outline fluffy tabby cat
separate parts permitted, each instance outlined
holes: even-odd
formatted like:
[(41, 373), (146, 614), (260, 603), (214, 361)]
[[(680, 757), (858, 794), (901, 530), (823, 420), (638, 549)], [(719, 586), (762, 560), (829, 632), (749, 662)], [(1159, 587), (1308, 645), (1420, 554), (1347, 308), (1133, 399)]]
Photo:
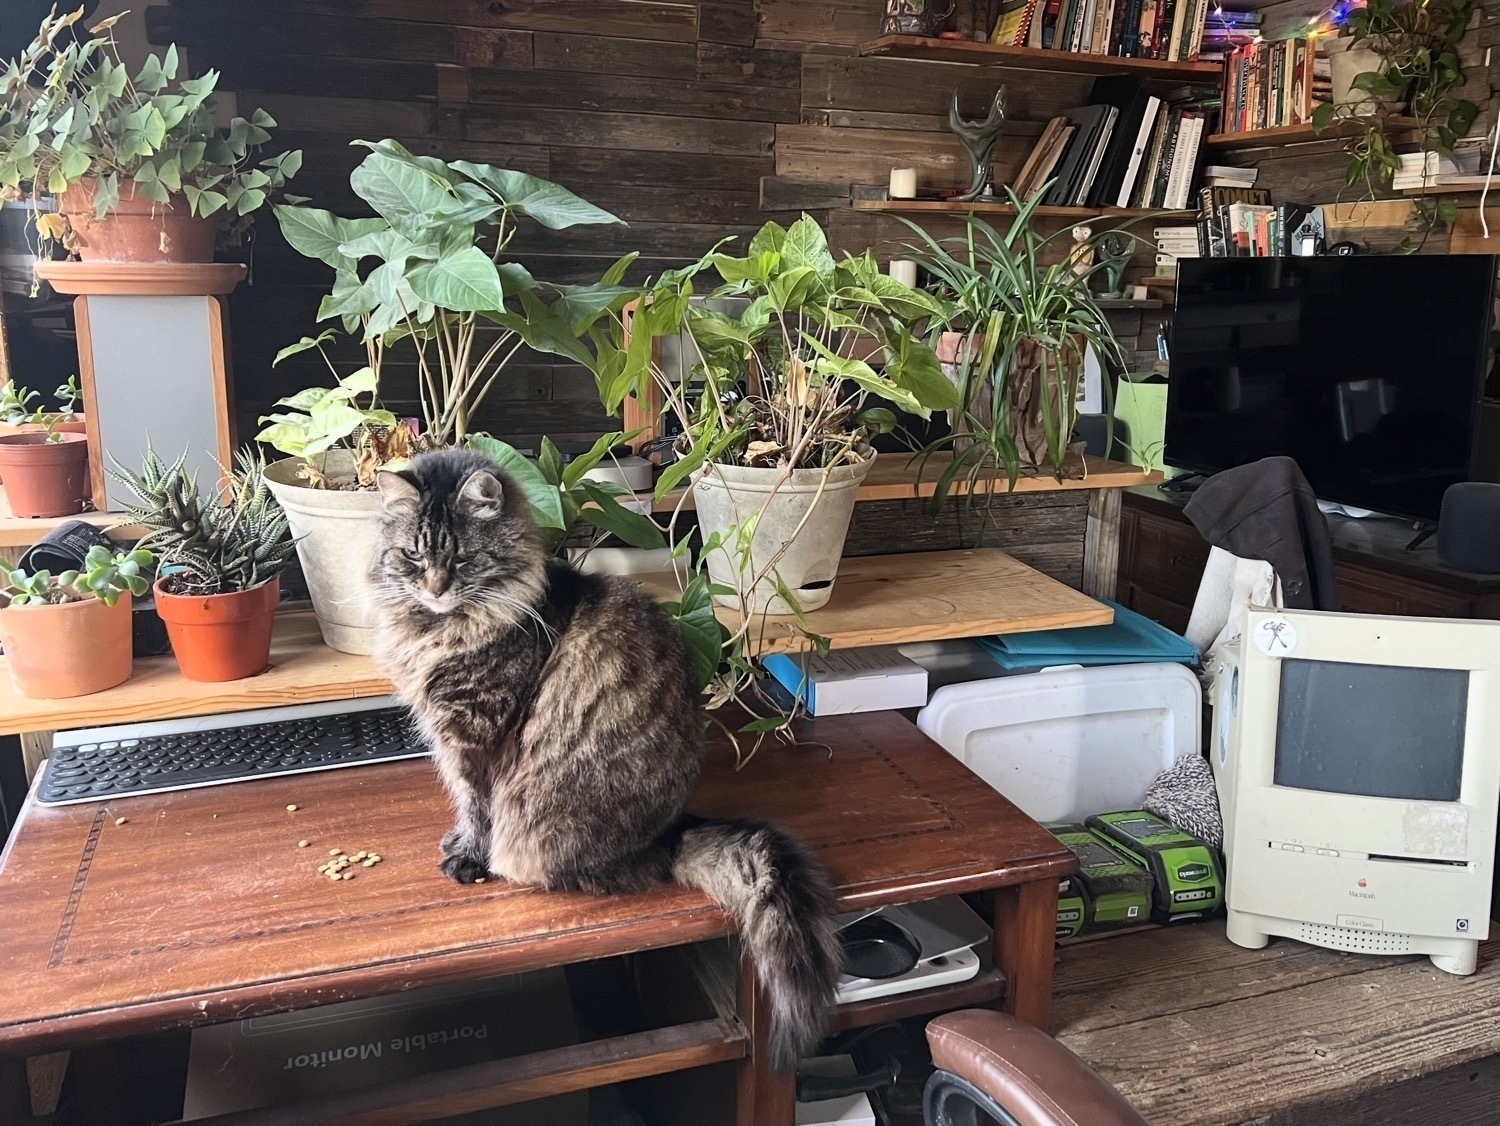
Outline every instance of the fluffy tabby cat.
[(665, 613), (632, 582), (579, 573), (545, 554), (522, 493), (496, 464), (473, 451), (447, 450), (418, 455), (403, 471), (379, 474), (385, 521), (372, 572), (383, 620), (378, 656), (432, 747), (437, 769), (457, 809), (457, 824), (442, 840), (442, 872), (464, 884), (485, 876), (600, 895), (636, 891), (670, 878), (701, 889), (734, 915), (771, 999), (773, 1064), (785, 1070), (816, 1046), (840, 964), (827, 876), (796, 840), (764, 823), (699, 819), (682, 812), (702, 765), (704, 725), (687, 648)]

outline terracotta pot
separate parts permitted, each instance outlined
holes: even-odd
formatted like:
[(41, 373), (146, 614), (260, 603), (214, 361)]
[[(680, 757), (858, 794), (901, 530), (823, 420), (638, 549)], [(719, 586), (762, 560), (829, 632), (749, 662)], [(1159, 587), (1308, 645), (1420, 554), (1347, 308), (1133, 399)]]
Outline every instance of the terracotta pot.
[(120, 185), (120, 201), (102, 220), (94, 217), (94, 199), (98, 182), (89, 178), (71, 186), (60, 198), (60, 210), (66, 216), (78, 240), (78, 255), (85, 261), (172, 263), (212, 263), (220, 220), (216, 215), (201, 219), (191, 215), (186, 198), (174, 194), (170, 206), (136, 195), (134, 182), (124, 180)]
[(267, 669), (275, 612), (280, 596), (279, 577), (250, 590), (213, 595), (174, 595), (165, 590), (161, 579), (154, 586), (155, 608), (165, 625), (183, 677), (196, 681), (218, 682), (236, 680), (257, 675)]
[[(0, 436), (4, 436), (14, 434), (46, 432), (46, 428), (43, 424), (29, 423), (12, 424), (0, 422)], [(53, 429), (57, 432), (83, 434), (87, 434), (87, 421), (83, 413), (77, 413), (74, 421), (56, 423)], [(3, 483), (3, 474), (0, 474), (0, 483)]]
[(0, 611), (0, 640), (16, 691), (29, 698), (56, 699), (85, 695), (109, 689), (129, 679), (132, 671), (132, 621), (130, 597), (122, 596), (113, 608), (94, 598), (57, 605), (8, 607)]
[(59, 442), (48, 442), (45, 433), (21, 433), (0, 437), (0, 472), (13, 515), (21, 517), (51, 517), (73, 515), (83, 511), (90, 492), (87, 440), (82, 434), (61, 433)]

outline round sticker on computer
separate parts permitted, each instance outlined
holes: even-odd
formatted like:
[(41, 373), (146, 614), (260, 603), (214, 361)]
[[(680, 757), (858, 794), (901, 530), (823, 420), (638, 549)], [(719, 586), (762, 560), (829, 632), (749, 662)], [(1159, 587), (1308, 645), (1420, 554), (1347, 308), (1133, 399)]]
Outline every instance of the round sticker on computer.
[(1273, 657), (1282, 657), (1290, 655), (1295, 649), (1297, 644), (1297, 636), (1295, 628), (1291, 622), (1281, 617), (1271, 617), (1260, 621), (1254, 629), (1253, 637), (1256, 647), (1266, 654)]

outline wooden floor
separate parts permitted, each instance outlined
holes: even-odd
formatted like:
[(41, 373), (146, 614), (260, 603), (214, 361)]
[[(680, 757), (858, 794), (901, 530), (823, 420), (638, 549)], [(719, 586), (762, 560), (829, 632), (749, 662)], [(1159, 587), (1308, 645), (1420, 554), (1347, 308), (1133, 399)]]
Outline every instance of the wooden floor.
[(1067, 946), (1059, 952), (1054, 999), (1055, 1036), (1096, 1068), (1156, 1126), (1493, 1126), (1500, 1121), (1500, 938), (1484, 944), (1478, 974), (1464, 979), (1437, 971), (1427, 959), (1345, 955), (1278, 938), (1262, 951), (1243, 950), (1224, 939), (1222, 921), (1165, 930), (1155, 930)]

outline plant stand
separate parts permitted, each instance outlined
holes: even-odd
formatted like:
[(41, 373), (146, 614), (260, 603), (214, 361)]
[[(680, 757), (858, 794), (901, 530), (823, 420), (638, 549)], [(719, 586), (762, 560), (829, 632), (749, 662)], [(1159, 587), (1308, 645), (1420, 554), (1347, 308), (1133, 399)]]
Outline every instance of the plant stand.
[(59, 293), (75, 295), (80, 384), (89, 425), (90, 469), (93, 505), (102, 512), (120, 511), (129, 504), (129, 492), (106, 473), (111, 460), (136, 465), (149, 442), (168, 461), (187, 449), (189, 470), (198, 472), (200, 482), (217, 481), (221, 465), (231, 465), (236, 441), (231, 416), (232, 391), (225, 298), (247, 274), (243, 264), (86, 263), (57, 261), (37, 263), (37, 273)]

